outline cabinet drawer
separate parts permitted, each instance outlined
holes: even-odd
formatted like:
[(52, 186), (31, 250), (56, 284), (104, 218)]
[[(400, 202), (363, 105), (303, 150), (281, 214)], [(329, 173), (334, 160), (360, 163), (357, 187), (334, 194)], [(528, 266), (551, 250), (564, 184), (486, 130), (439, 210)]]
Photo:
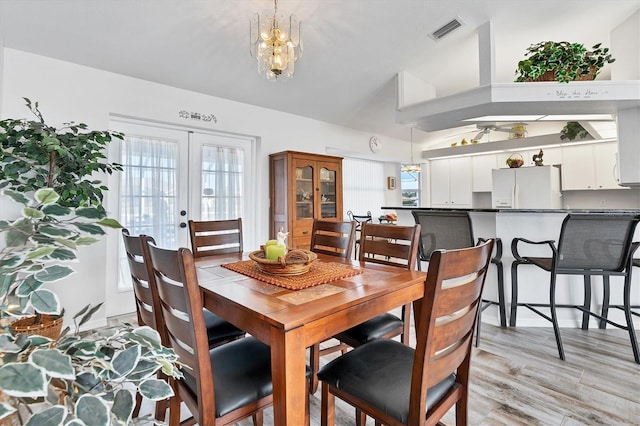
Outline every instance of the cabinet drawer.
[(303, 221), (298, 221), (294, 223), (293, 230), (293, 237), (308, 237), (310, 241), (313, 223), (313, 220), (305, 220)]

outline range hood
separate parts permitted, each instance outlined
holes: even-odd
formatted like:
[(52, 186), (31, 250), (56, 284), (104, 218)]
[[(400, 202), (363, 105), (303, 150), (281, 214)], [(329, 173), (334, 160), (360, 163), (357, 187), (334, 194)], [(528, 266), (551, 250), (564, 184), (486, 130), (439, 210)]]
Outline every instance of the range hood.
[[(396, 109), (396, 122), (430, 132), (468, 125), (474, 118), (491, 115), (513, 116), (538, 115), (610, 114), (616, 118), (618, 144), (620, 183), (625, 186), (640, 186), (640, 105), (640, 80), (619, 81), (604, 80), (580, 81), (567, 83), (547, 82), (489, 84), (450, 96), (431, 99)], [(472, 149), (494, 149), (481, 147)], [(477, 144), (481, 146), (494, 144)]]

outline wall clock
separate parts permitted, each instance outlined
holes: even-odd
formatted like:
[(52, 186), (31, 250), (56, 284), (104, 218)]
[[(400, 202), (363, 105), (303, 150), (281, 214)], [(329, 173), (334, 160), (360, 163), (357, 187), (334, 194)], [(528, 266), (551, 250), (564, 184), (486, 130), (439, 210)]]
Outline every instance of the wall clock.
[(372, 136), (369, 141), (369, 146), (372, 152), (376, 153), (377, 152), (382, 148), (382, 144), (376, 136)]

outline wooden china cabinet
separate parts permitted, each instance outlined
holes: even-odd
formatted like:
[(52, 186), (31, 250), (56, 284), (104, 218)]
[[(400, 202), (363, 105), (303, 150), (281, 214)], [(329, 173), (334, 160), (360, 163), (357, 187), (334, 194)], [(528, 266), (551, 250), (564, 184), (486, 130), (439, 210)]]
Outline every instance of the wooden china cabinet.
[(289, 233), (288, 244), (289, 248), (301, 248), (308, 249), (310, 245), (312, 227), (314, 218), (331, 219), (341, 221), (343, 208), (342, 177), (342, 158), (338, 157), (291, 151), (270, 154), (270, 234), (273, 239), (280, 228)]

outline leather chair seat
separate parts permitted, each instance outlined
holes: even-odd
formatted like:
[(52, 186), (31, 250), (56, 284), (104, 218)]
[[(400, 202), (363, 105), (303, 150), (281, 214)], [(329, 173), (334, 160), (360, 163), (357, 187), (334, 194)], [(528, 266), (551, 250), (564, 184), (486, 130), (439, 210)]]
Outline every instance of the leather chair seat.
[(394, 330), (403, 328), (403, 320), (394, 315), (389, 313), (385, 313), (373, 318), (336, 335), (335, 338), (354, 348), (383, 337)]
[[(210, 358), (213, 372), (215, 387), (224, 391), (215, 393), (216, 401), (216, 417), (220, 417), (232, 411), (266, 396), (272, 394), (271, 362), (270, 347), (252, 337), (248, 337), (218, 347), (210, 350)], [(184, 380), (192, 393), (197, 396), (196, 382), (194, 377), (187, 371), (183, 370)]]
[(224, 320), (207, 309), (203, 309), (204, 318), (207, 331), (209, 345), (210, 347), (217, 343), (224, 342), (244, 337), (245, 331), (241, 330), (230, 323)]
[[(335, 387), (348, 393), (405, 424), (408, 422), (410, 389), (415, 350), (399, 342), (386, 339), (380, 339), (361, 346), (330, 362), (321, 369), (318, 374), (319, 379)], [(428, 389), (427, 396), (427, 410), (431, 409), (446, 393), (455, 383), (455, 373)]]

